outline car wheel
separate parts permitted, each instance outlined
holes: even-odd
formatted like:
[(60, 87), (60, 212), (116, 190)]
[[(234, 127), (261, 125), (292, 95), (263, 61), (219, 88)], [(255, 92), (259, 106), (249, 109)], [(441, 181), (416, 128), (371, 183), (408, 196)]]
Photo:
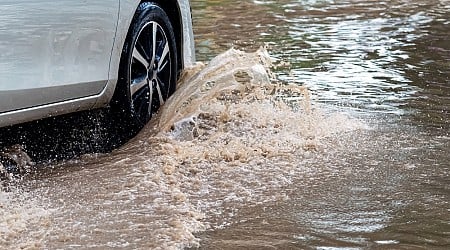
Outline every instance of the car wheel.
[(119, 71), (119, 78), (117, 88), (112, 101), (112, 107), (119, 113), (121, 117), (125, 117), (127, 121), (121, 120), (122, 125), (126, 125), (133, 130), (133, 133), (140, 129), (146, 124), (174, 90), (175, 90), (177, 78), (177, 49), (175, 39), (174, 31), (170, 22), (169, 18), (162, 8), (155, 4), (146, 2), (140, 5), (135, 15), (128, 33), (122, 53)]

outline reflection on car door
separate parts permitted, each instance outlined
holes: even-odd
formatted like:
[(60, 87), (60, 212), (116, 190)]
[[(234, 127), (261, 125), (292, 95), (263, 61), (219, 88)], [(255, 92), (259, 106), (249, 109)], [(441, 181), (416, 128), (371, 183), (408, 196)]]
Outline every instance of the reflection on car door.
[(0, 112), (9, 111), (53, 103), (100, 93), (105, 85), (108, 78), (109, 65), (116, 29), (120, 0), (3, 0), (0, 3)]

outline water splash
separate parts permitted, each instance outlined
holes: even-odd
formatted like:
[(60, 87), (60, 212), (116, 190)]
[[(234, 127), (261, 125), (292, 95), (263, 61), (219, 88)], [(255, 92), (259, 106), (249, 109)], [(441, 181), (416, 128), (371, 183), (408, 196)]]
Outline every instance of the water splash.
[(152, 167), (147, 169), (157, 177), (159, 187), (169, 187), (171, 194), (189, 206), (195, 214), (201, 214), (205, 217), (199, 227), (185, 229), (203, 230), (211, 225), (207, 222), (213, 214), (223, 214), (229, 209), (226, 204), (234, 202), (249, 205), (269, 200), (287, 199), (283, 192), (270, 192), (289, 185), (293, 178), (298, 178), (309, 171), (302, 166), (302, 161), (309, 160), (315, 153), (326, 154), (329, 148), (337, 145), (326, 138), (339, 137), (339, 134), (365, 128), (362, 123), (339, 113), (325, 113), (311, 103), (308, 90), (302, 86), (283, 84), (275, 80), (270, 72), (271, 60), (266, 51), (262, 49), (254, 53), (247, 53), (231, 49), (215, 58), (207, 65), (199, 64), (185, 74), (180, 87), (162, 109), (158, 115), (136, 139), (120, 150), (122, 154), (136, 151), (137, 147), (149, 149), (139, 161), (150, 158)]
[[(6, 198), (7, 207), (0, 209), (6, 219), (11, 211), (21, 220), (14, 238), (1, 238), (6, 245), (24, 241), (25, 248), (36, 242), (47, 248), (59, 248), (87, 246), (95, 248), (123, 247), (149, 249), (181, 249), (188, 246), (197, 246), (201, 243), (194, 233), (212, 228), (219, 228), (228, 223), (226, 218), (234, 216), (241, 208), (272, 201), (290, 199), (284, 190), (296, 179), (301, 178), (310, 170), (303, 163), (318, 154), (326, 157), (328, 151), (337, 145), (333, 140), (341, 134), (360, 129), (364, 127), (360, 122), (338, 113), (326, 113), (310, 102), (308, 90), (300, 86), (279, 83), (270, 73), (271, 60), (264, 48), (252, 54), (232, 49), (218, 56), (206, 65), (200, 63), (185, 72), (178, 89), (156, 116), (139, 135), (121, 148), (105, 156), (83, 157), (76, 161), (60, 163), (54, 166), (55, 172), (37, 182), (33, 195), (39, 199), (29, 200), (30, 194), (17, 192), (17, 198)], [(40, 199), (48, 201), (51, 214), (45, 214)], [(38, 225), (44, 222), (48, 223), (42, 229), (29, 225)], [(12, 223), (1, 227), (11, 230)], [(218, 216), (223, 219), (214, 222)]]
[(14, 189), (7, 192), (4, 191), (0, 191), (0, 245), (6, 249), (38, 249), (44, 247), (44, 239), (48, 236), (47, 233), (51, 226), (50, 219), (51, 212), (35, 197), (18, 189)]

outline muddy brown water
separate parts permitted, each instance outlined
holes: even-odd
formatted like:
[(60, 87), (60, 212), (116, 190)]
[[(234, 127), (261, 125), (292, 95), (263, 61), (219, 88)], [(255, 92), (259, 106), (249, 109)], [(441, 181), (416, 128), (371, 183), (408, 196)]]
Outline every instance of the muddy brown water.
[(6, 249), (180, 249), (184, 248), (219, 249), (450, 249), (450, 121), (449, 117), (450, 101), (450, 1), (360, 1), (356, 0), (338, 1), (196, 1), (192, 2), (198, 58), (202, 62), (188, 71), (177, 92), (156, 118), (133, 140), (109, 154), (85, 155), (77, 159), (42, 166), (38, 173), (0, 192), (0, 247)]

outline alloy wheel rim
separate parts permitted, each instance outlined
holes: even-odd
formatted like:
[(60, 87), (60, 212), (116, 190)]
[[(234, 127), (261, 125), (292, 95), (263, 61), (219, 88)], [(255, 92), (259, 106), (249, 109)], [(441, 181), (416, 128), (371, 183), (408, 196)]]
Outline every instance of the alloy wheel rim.
[(168, 95), (171, 77), (172, 76), (171, 67), (172, 60), (169, 42), (163, 28), (156, 22), (152, 21), (145, 24), (140, 31), (133, 47), (129, 76), (130, 97), (134, 113), (140, 121), (144, 123), (151, 118), (152, 114), (156, 111), (159, 106), (163, 105)]

